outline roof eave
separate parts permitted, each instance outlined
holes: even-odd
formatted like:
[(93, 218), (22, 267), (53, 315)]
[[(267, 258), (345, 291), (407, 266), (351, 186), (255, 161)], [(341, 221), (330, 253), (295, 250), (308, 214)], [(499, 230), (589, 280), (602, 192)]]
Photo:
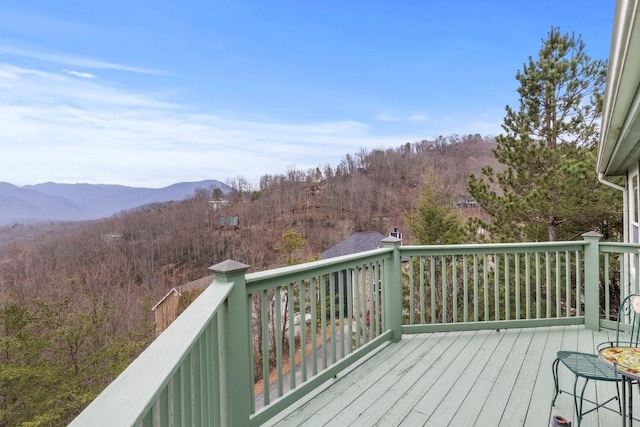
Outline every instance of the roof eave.
[(602, 128), (598, 157), (597, 171), (608, 176), (624, 174), (634, 160), (638, 158), (640, 147), (638, 143), (640, 136), (640, 101), (638, 90), (640, 83), (640, 35), (639, 0), (618, 0), (614, 21), (606, 89), (603, 109)]

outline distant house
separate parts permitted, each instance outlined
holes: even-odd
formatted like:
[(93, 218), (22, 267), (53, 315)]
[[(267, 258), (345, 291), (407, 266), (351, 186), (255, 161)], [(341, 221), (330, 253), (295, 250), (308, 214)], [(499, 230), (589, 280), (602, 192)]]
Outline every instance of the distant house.
[(156, 337), (163, 331), (178, 317), (181, 299), (183, 298), (182, 302), (187, 305), (188, 301), (184, 301), (187, 298), (191, 300), (212, 283), (214, 279), (213, 274), (200, 279), (183, 284), (173, 288), (156, 304), (152, 308), (155, 314), (156, 328)]
[(238, 230), (239, 218), (238, 216), (231, 216), (227, 217), (220, 217), (218, 221), (218, 225), (217, 228), (220, 229), (231, 229)]
[(212, 207), (214, 211), (218, 210), (224, 207), (226, 207), (230, 205), (230, 202), (227, 200), (210, 200), (209, 203)]
[(454, 203), (454, 207), (459, 209), (472, 208), (476, 208), (477, 206), (477, 201), (472, 196), (465, 194), (463, 195), (458, 195), (455, 202)]

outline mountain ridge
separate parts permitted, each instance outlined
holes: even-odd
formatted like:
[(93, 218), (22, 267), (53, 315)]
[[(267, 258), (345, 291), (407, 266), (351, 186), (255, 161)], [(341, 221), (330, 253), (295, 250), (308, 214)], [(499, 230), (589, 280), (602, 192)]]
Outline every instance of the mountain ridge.
[(119, 185), (78, 183), (74, 184), (65, 184), (50, 182), (28, 185), (20, 187), (6, 182), (0, 182), (0, 226), (18, 223), (33, 223), (53, 221), (79, 221), (106, 218), (123, 211), (150, 204), (180, 200), (190, 197), (199, 189), (210, 190), (218, 188), (226, 194), (231, 188), (219, 181), (211, 179), (193, 182), (180, 182), (161, 188), (132, 187)]

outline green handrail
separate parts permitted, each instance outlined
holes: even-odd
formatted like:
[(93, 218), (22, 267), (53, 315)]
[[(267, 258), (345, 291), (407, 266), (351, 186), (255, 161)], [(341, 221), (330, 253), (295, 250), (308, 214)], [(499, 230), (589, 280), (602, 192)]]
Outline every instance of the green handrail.
[[(600, 242), (597, 234), (587, 233), (582, 241), (502, 244), (425, 246), (402, 246), (397, 238), (384, 238), (382, 249), (266, 271), (246, 274), (248, 266), (230, 260), (212, 267), (217, 279), (154, 342), (73, 421), (71, 426), (130, 425), (209, 425), (231, 426), (260, 425), (353, 363), (388, 343), (400, 340), (403, 333), (549, 325), (584, 324), (592, 329), (608, 325), (609, 307), (628, 291), (639, 291), (640, 245)], [(262, 392), (255, 395), (254, 385), (262, 381)], [(270, 371), (276, 376), (273, 384), (268, 380)]]

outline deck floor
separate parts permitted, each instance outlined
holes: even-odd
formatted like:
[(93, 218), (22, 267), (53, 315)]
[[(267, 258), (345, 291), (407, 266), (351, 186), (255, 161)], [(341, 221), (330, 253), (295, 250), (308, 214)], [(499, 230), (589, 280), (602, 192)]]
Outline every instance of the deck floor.
[[(273, 426), (515, 426), (548, 426), (551, 415), (562, 415), (577, 425), (573, 407), (573, 397), (565, 393), (559, 394), (555, 407), (551, 406), (554, 390), (551, 366), (559, 349), (594, 352), (597, 345), (614, 337), (615, 331), (592, 332), (581, 326), (566, 326), (508, 330), (405, 335), (399, 343), (389, 344), (355, 368), (339, 375), (319, 391), (301, 401), (269, 422)], [(621, 426), (620, 414), (601, 409), (583, 417), (582, 426)], [(584, 397), (594, 401), (606, 400), (616, 393), (614, 384), (590, 382)], [(560, 366), (560, 387), (570, 391), (573, 386), (573, 378), (567, 369)], [(634, 387), (635, 402), (640, 402), (638, 391)], [(615, 400), (609, 404), (617, 408)]]

